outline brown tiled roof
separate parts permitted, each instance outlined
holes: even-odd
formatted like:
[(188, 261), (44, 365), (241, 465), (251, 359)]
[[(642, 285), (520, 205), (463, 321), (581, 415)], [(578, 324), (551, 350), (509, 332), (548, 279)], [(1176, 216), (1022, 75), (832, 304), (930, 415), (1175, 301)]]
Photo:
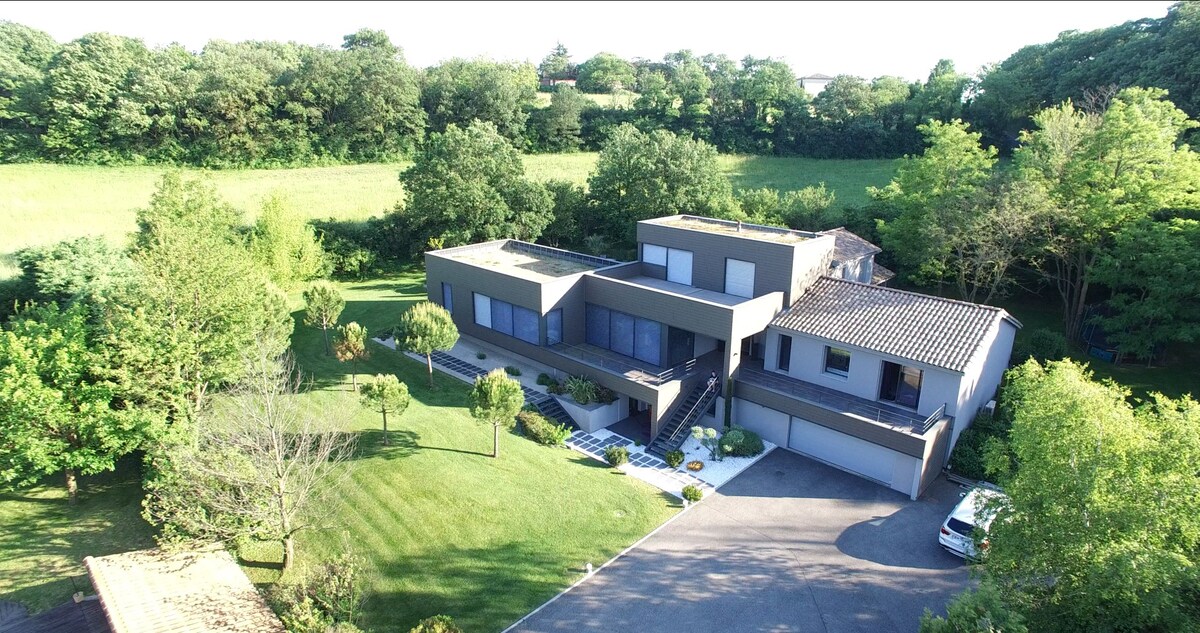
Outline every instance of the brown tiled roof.
[(773, 320), (772, 325), (789, 330), (958, 372), (964, 371), (991, 328), (1001, 319), (1020, 327), (1019, 323), (1003, 309), (838, 279), (826, 276), (819, 279), (787, 310)]
[(210, 546), (202, 549), (178, 552), (146, 550), (101, 557), (87, 557), (84, 561), (99, 596), (113, 633), (285, 633), (282, 625), (229, 553), (219, 546)]
[(839, 227), (828, 231), (824, 231), (823, 234), (834, 236), (835, 240), (832, 267), (844, 262), (856, 260), (862, 257), (879, 253), (882, 249), (863, 238), (843, 228)]

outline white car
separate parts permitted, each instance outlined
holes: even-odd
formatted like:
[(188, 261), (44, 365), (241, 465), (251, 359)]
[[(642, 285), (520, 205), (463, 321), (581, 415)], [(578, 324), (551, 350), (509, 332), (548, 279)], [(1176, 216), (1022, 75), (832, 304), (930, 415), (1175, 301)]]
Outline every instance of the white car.
[(995, 510), (980, 511), (990, 499), (1004, 499), (1003, 493), (990, 489), (977, 487), (968, 492), (955, 507), (941, 526), (938, 539), (941, 546), (954, 555), (973, 560), (981, 558), (977, 550), (974, 538), (975, 529), (980, 530), (984, 535), (981, 545), (986, 555), (987, 540), (986, 535), (995, 516)]

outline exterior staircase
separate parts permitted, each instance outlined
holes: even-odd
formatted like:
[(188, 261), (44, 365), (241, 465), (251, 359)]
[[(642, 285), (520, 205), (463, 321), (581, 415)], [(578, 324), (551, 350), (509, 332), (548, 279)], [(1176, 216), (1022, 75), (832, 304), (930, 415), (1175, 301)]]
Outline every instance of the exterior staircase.
[(659, 457), (665, 457), (666, 453), (678, 449), (690, 435), (689, 429), (707, 410), (710, 405), (720, 393), (719, 382), (714, 382), (711, 386), (705, 381), (701, 381), (681, 404), (675, 410), (668, 422), (647, 447), (646, 451)]
[(568, 429), (575, 430), (579, 430), (579, 427), (564, 408), (559, 403), (554, 397), (548, 396), (539, 392), (533, 391), (541, 398), (527, 397), (527, 401), (535, 406), (542, 415), (556, 424), (564, 424)]

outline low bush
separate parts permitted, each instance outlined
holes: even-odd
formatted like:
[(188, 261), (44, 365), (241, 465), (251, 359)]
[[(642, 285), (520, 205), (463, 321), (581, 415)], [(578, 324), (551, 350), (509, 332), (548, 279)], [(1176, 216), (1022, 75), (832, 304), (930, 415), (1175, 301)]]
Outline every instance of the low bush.
[(986, 411), (981, 411), (976, 417), (971, 426), (961, 432), (950, 458), (950, 469), (953, 473), (971, 479), (980, 480), (989, 479), (988, 466), (989, 458), (993, 460), (993, 467), (1003, 472), (1010, 470), (1005, 463), (1007, 452), (1008, 436), (1011, 425), (999, 416), (994, 416)]
[(511, 376), (518, 376), (522, 375), (521, 370), (517, 367), (511, 365), (504, 368), (506, 373)]
[(685, 458), (685, 454), (680, 450), (673, 450), (666, 453), (664, 457), (668, 465), (673, 468), (678, 468), (683, 462)]
[(751, 457), (761, 454), (765, 449), (762, 439), (758, 434), (742, 427), (732, 426), (721, 438), (721, 447), (724, 454), (736, 457)]
[(562, 445), (572, 432), (565, 424), (555, 424), (536, 411), (524, 410), (516, 416), (525, 436), (541, 445), (556, 446)]
[(562, 395), (566, 393), (565, 387), (561, 383), (555, 382), (547, 386), (547, 392), (554, 395)]
[(615, 402), (618, 398), (615, 392), (603, 386), (597, 386), (597, 392), (595, 400), (600, 403), (606, 405)]
[(690, 503), (696, 503), (703, 499), (703, 491), (697, 486), (690, 484), (683, 487), (682, 492), (681, 490), (682, 497)]
[(483, 352), (477, 352), (476, 354), (476, 358), (482, 360), (486, 359), (487, 355)]
[(615, 468), (621, 465), (628, 463), (629, 459), (628, 449), (624, 446), (612, 445), (605, 449), (605, 458), (608, 463)]
[(450, 616), (442, 615), (437, 615), (420, 621), (416, 627), (410, 629), (409, 633), (463, 633), (461, 628), (455, 624), (453, 620)]
[(539, 374), (536, 380), (536, 384), (543, 386), (549, 386), (553, 384), (557, 384), (559, 382), (548, 374), (543, 372)]
[(279, 615), (288, 631), (302, 633), (324, 633), (329, 630), (354, 631), (365, 599), (360, 559), (345, 553), (337, 558), (323, 562), (310, 569), (306, 569), (297, 584), (277, 585), (268, 593), (267, 599)]
[(687, 463), (687, 469), (694, 472), (702, 470), (704, 466), (703, 462), (699, 460), (694, 460)]
[(1069, 344), (1065, 336), (1057, 331), (1044, 328), (1033, 328), (1023, 336), (1019, 336), (1014, 344), (1011, 359), (1012, 364), (1021, 364), (1031, 357), (1042, 363), (1053, 360), (1062, 360), (1069, 354)]

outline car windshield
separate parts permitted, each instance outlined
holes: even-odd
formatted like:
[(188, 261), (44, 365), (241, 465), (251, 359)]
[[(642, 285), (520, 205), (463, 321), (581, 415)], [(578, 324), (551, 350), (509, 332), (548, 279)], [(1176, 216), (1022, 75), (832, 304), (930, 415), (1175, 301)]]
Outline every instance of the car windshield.
[(954, 532), (965, 537), (970, 537), (974, 529), (974, 526), (970, 524), (954, 518), (950, 518), (947, 523), (947, 527)]

